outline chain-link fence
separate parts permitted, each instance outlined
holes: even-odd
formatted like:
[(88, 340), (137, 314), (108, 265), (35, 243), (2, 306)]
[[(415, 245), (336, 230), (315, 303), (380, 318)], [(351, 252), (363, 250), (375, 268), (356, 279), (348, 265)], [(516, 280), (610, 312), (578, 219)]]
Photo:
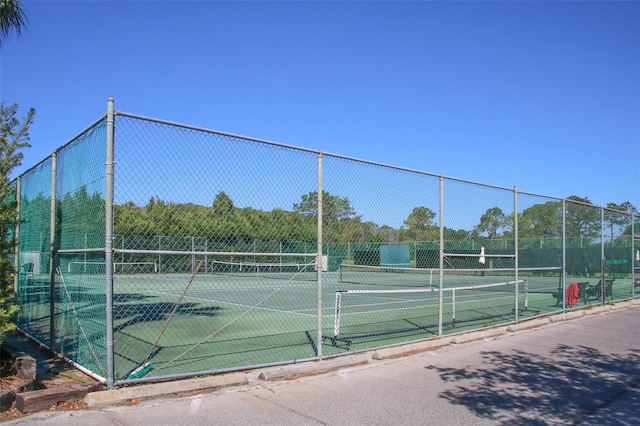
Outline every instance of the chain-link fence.
[(17, 180), (20, 219), (17, 290), (20, 309), (18, 324), (23, 331), (111, 386), (315, 359), (521, 321), (533, 317), (636, 297), (639, 287), (638, 214), (481, 184), (142, 117), (111, 112)]

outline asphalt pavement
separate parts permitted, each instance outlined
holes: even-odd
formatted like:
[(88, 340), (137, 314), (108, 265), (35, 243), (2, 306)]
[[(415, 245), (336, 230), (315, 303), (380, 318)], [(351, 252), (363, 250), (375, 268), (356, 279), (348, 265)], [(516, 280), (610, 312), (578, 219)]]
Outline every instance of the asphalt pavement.
[(637, 425), (640, 414), (640, 299), (542, 318), (515, 325), (320, 361), (247, 372), (239, 372), (177, 382), (138, 386), (87, 395), (89, 410), (41, 412), (8, 422), (3, 425), (173, 425), (512, 425)]

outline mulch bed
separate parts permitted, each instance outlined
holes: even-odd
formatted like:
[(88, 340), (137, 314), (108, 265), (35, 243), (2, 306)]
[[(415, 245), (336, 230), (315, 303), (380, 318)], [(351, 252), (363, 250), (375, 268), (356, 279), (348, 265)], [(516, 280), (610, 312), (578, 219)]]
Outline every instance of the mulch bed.
[[(2, 346), (0, 361), (0, 392), (3, 396), (8, 392), (15, 394), (23, 391), (62, 388), (94, 381), (64, 361), (59, 359), (27, 338), (17, 333), (10, 333)], [(19, 351), (27, 354), (36, 360), (37, 369), (35, 381), (23, 379), (14, 374), (12, 352)], [(83, 399), (61, 401), (47, 408), (49, 411), (80, 410), (89, 408)], [(0, 422), (28, 416), (17, 409), (15, 400), (8, 409), (0, 409)]]

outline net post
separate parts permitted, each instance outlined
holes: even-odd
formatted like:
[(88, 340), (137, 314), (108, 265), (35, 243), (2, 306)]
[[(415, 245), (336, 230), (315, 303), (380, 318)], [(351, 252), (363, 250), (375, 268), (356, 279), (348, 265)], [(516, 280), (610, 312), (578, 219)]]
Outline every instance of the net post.
[(452, 316), (451, 329), (454, 329), (455, 327), (456, 315), (456, 289), (452, 289), (452, 297), (451, 295), (452, 301)]
[(334, 338), (338, 337), (340, 332), (340, 325), (341, 303), (341, 298), (342, 294), (340, 291), (336, 291), (335, 298), (334, 324)]
[(105, 171), (106, 183), (105, 206), (105, 288), (106, 344), (107, 370), (106, 385), (109, 390), (114, 387), (114, 377), (115, 373), (114, 362), (113, 310), (113, 214), (114, 192), (114, 99), (108, 97), (108, 104), (106, 120), (106, 166)]

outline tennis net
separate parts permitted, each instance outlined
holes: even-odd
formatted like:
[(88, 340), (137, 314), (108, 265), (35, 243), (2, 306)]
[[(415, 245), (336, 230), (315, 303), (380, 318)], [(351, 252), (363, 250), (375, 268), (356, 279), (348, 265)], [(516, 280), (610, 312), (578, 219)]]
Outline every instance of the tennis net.
[[(158, 273), (158, 267), (156, 262), (113, 262), (113, 272), (121, 274), (141, 274)], [(91, 275), (104, 274), (106, 273), (106, 263), (99, 261), (71, 261), (67, 263), (67, 273), (72, 274), (87, 274)]]
[(440, 293), (442, 291), (444, 322), (452, 329), (461, 324), (471, 323), (485, 325), (513, 321), (516, 305), (519, 309), (528, 310), (528, 280), (515, 280), (486, 284), (444, 288), (432, 287), (396, 289), (345, 289), (336, 291), (335, 296), (333, 336), (327, 336), (333, 343), (339, 340), (350, 342), (358, 337), (411, 332), (422, 332), (437, 325)]
[(339, 280), (341, 283), (364, 284), (375, 286), (403, 287), (426, 287), (438, 284), (438, 269), (408, 268), (404, 267), (359, 265), (341, 264), (339, 272)]
[[(423, 288), (440, 286), (440, 270), (433, 268), (416, 268), (341, 264), (339, 272), (339, 283), (360, 285), (364, 288)], [(550, 289), (557, 289), (558, 276), (559, 268), (489, 268), (470, 268), (466, 269), (446, 268), (442, 270), (443, 287), (448, 288), (475, 286), (480, 292), (484, 285), (514, 280), (521, 277), (533, 281), (536, 292), (550, 292)], [(505, 287), (504, 291), (510, 292), (513, 290)], [(497, 291), (493, 289), (489, 291)]]
[(280, 279), (303, 279), (316, 280), (316, 267), (315, 262), (308, 263), (278, 262), (267, 263), (253, 262), (240, 262), (218, 261), (211, 261), (211, 272), (214, 274), (247, 277), (258, 277)]

